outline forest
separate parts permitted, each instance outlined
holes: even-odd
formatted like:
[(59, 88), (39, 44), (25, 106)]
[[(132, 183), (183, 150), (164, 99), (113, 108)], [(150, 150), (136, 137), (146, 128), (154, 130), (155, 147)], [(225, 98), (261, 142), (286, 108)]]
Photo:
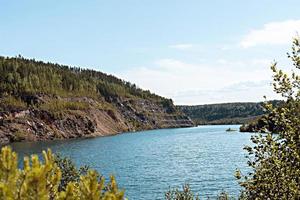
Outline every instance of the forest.
[(78, 67), (71, 67), (59, 64), (47, 63), (33, 59), (27, 59), (20, 56), (10, 58), (8, 57), (0, 57), (0, 95), (11, 95), (17, 97), (21, 97), (25, 95), (32, 95), (41, 93), (48, 94), (57, 95), (65, 97), (84, 96), (96, 98), (102, 97), (108, 100), (115, 97), (139, 97), (158, 101), (162, 101), (166, 104), (172, 100), (161, 97), (152, 93), (148, 90), (143, 90), (139, 88), (134, 84), (120, 79), (112, 75), (109, 75), (98, 71), (87, 69), (82, 69)]
[[(203, 105), (187, 106), (183, 105), (181, 106), (177, 106), (180, 110), (191, 118), (197, 125), (212, 124), (242, 124), (249, 123), (256, 120), (256, 119), (265, 114), (264, 102), (252, 103), (253, 102), (246, 103), (248, 102), (242, 102), (238, 103), (229, 103), (211, 104)], [(272, 105), (276, 105), (281, 102), (277, 100), (271, 101)]]
[(7, 143), (19, 141), (28, 141), (62, 139), (84, 137), (91, 137), (115, 134), (124, 132), (151, 129), (178, 127), (188, 127), (193, 126), (192, 121), (178, 110), (174, 105), (171, 99), (165, 98), (152, 93), (148, 90), (144, 90), (131, 83), (110, 75), (98, 71), (39, 61), (18, 56), (16, 57), (0, 57), (0, 143)]
[[(70, 67), (65, 65), (55, 64), (47, 62), (47, 63), (33, 59), (26, 59), (20, 55), (12, 58), (0, 56), (0, 99), (0, 111), (9, 108), (14, 109), (23, 108), (36, 103), (31, 97), (34, 95), (44, 94), (48, 95), (64, 97), (87, 97), (111, 103), (113, 101), (117, 98), (129, 98), (133, 99), (140, 98), (149, 100), (162, 105), (167, 111), (171, 112), (175, 111), (172, 99), (165, 98), (152, 93), (148, 90), (144, 90), (129, 82), (120, 79), (114, 76), (103, 73), (99, 71), (88, 69), (84, 69), (77, 67)], [(82, 105), (77, 106), (82, 107)]]

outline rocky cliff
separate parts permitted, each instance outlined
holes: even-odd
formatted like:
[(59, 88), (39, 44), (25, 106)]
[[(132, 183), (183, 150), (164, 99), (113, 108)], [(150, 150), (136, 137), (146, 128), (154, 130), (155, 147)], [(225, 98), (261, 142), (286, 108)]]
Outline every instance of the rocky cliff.
[(190, 118), (188, 117), (175, 107), (171, 99), (170, 100), (139, 88), (135, 85), (112, 76), (96, 71), (70, 67), (38, 61), (25, 59), (21, 57), (13, 58), (0, 57), (0, 144), (19, 141), (35, 141), (113, 135), (118, 133), (151, 129), (185, 127), (190, 127), (194, 125)]
[(189, 118), (180, 112), (168, 113), (164, 107), (145, 99), (115, 99), (108, 108), (103, 108), (101, 101), (85, 97), (76, 98), (44, 97), (40, 96), (38, 101), (43, 101), (43, 104), (47, 104), (47, 101), (53, 101), (53, 98), (57, 99), (61, 102), (85, 103), (86, 108), (71, 108), (54, 111), (32, 107), (28, 109), (20, 109), (0, 112), (0, 144), (19, 141), (35, 141), (61, 139), (89, 137), (113, 135), (124, 132), (164, 128), (190, 127), (194, 125)]

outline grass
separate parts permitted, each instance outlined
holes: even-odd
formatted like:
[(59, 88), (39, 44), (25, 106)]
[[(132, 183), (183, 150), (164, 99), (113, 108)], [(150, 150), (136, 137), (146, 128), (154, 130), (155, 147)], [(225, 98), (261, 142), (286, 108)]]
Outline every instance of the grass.
[(86, 110), (89, 108), (89, 104), (85, 102), (77, 102), (61, 100), (52, 100), (48, 102), (40, 105), (40, 109), (45, 110), (52, 113), (61, 112), (69, 110)]
[(13, 138), (13, 139), (15, 142), (19, 142), (26, 139), (27, 135), (27, 132), (26, 132), (22, 130), (18, 130), (14, 133)]
[(27, 104), (24, 102), (19, 98), (9, 95), (7, 96), (6, 96), (1, 99), (0, 100), (0, 110), (4, 111), (7, 110), (23, 110), (27, 108)]

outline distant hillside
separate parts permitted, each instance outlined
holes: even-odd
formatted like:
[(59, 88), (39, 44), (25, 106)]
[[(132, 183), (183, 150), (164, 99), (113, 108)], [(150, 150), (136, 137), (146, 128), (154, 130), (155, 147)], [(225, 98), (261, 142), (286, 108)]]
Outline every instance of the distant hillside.
[[(260, 103), (232, 103), (210, 104), (206, 105), (186, 106), (177, 106), (180, 110), (192, 119), (197, 125), (206, 124), (242, 124), (247, 123), (256, 119), (264, 114), (263, 103), (259, 102)], [(273, 103), (277, 103), (280, 101), (273, 101)]]
[(0, 143), (4, 143), (27, 140), (44, 140), (83, 137), (89, 137), (113, 134), (126, 131), (132, 131), (148, 129), (193, 126), (192, 121), (174, 106), (172, 100), (157, 95), (139, 88), (135, 85), (110, 75), (98, 71), (66, 66), (28, 59), (19, 56), (14, 58), (0, 57)]

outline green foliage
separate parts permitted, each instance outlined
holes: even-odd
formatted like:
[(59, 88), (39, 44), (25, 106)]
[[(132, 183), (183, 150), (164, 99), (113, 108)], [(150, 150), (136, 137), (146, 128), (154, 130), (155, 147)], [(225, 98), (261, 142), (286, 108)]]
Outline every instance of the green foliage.
[(52, 100), (50, 101), (40, 105), (40, 108), (49, 112), (54, 113), (60, 111), (58, 112), (69, 110), (85, 110), (89, 108), (89, 104), (84, 102), (78, 102), (62, 100)]
[[(267, 134), (256, 134), (251, 139), (254, 145), (245, 147), (249, 155), (248, 165), (254, 170), (244, 175), (238, 170), (236, 176), (240, 180), (240, 184), (244, 189), (241, 198), (246, 199), (300, 199), (300, 125), (300, 77), (294, 72), (290, 75), (282, 71), (277, 69), (277, 62), (270, 67), (274, 73), (273, 77), (274, 83), (274, 91), (279, 94), (285, 99), (285, 103), (279, 107), (275, 107), (270, 104), (266, 104), (266, 108), (271, 114), (272, 122), (278, 127), (275, 134), (267, 130)], [(300, 69), (300, 48), (299, 39), (295, 38), (293, 42), (292, 53), (287, 55), (291, 59), (296, 70)]]
[(176, 108), (173, 103), (172, 99), (162, 99), (161, 103), (166, 111), (166, 112), (170, 114), (171, 113), (172, 113), (176, 112)]
[(44, 162), (40, 162), (37, 155), (32, 155), (30, 160), (27, 156), (24, 159), (24, 165), (23, 169), (18, 169), (17, 154), (13, 152), (9, 147), (4, 147), (1, 149), (0, 160), (0, 199), (15, 200), (84, 200), (88, 199), (93, 200), (122, 200), (124, 196), (124, 192), (119, 190), (114, 177), (111, 177), (110, 182), (106, 185), (103, 177), (99, 179), (98, 172), (89, 170), (86, 175), (81, 175), (78, 182), (73, 182), (71, 181), (66, 185), (65, 190), (59, 191), (59, 187), (62, 175), (61, 170), (55, 161), (54, 156), (49, 149), (47, 152), (43, 152)]
[[(239, 124), (248, 122), (253, 120), (259, 116), (263, 115), (265, 112), (263, 107), (263, 103), (224, 103), (222, 104), (199, 105), (193, 106), (178, 106), (179, 109), (193, 120), (197, 124)], [(271, 104), (276, 104), (280, 103), (280, 101), (272, 101)]]
[(276, 129), (280, 128), (276, 126), (274, 121), (273, 120), (273, 114), (271, 113), (264, 115), (248, 123), (243, 124), (240, 128), (240, 131), (243, 132), (260, 132), (264, 133), (269, 131), (275, 133), (279, 131)]
[[(181, 190), (177, 188), (169, 189), (165, 194), (165, 199), (168, 200), (200, 200), (200, 199), (199, 195), (194, 193), (191, 189), (189, 185), (190, 184), (185, 184), (182, 186), (182, 190)], [(235, 199), (230, 197), (225, 191), (222, 191), (217, 197), (216, 199), (219, 200), (226, 200)], [(210, 197), (206, 198), (209, 199), (209, 198)]]
[(191, 189), (189, 185), (187, 184), (186, 184), (182, 186), (182, 190), (180, 190), (177, 188), (171, 189), (165, 193), (165, 199), (168, 200), (198, 200), (200, 199), (199, 196), (194, 194)]
[[(26, 109), (27, 108), (47, 111), (55, 118), (60, 119), (64, 117), (67, 111), (74, 110), (86, 110), (90, 108), (94, 108), (109, 111), (110, 115), (118, 109), (126, 109), (121, 102), (140, 99), (147, 100), (154, 104), (163, 105), (165, 112), (171, 113), (176, 112), (172, 100), (167, 99), (151, 93), (149, 90), (142, 90), (135, 85), (104, 73), (92, 70), (66, 66), (38, 61), (26, 59), (20, 56), (14, 58), (4, 57), (0, 57), (0, 111), (10, 111)], [(85, 101), (81, 99), (86, 97), (92, 101)]]
[(78, 183), (80, 180), (80, 176), (85, 175), (88, 173), (89, 167), (87, 166), (80, 167), (78, 170), (76, 166), (74, 163), (70, 158), (66, 157), (62, 157), (62, 156), (57, 154), (57, 155), (54, 156), (54, 161), (60, 169), (61, 171), (61, 177), (60, 184), (58, 188), (59, 191), (65, 190), (69, 182)]
[(19, 98), (9, 95), (6, 96), (0, 99), (0, 112), (1, 110), (5, 111), (8, 110), (13, 110), (17, 111), (19, 110), (23, 110), (27, 108), (27, 104), (24, 102)]
[(13, 139), (11, 139), (15, 142), (19, 142), (26, 139), (27, 133), (26, 131), (22, 130), (17, 130), (17, 131), (13, 133)]
[(32, 59), (30, 60), (20, 56), (14, 58), (0, 57), (0, 94), (6, 93), (14, 96), (26, 94), (37, 94), (41, 93), (46, 94), (52, 94), (62, 96), (84, 96), (96, 98), (100, 96), (108, 100), (112, 98), (129, 96), (145, 98), (156, 100), (160, 100), (164, 98), (154, 94), (147, 90), (143, 90), (139, 88), (134, 84), (129, 83), (110, 75), (101, 72), (56, 64), (46, 63)]
[(228, 200), (233, 199), (235, 198), (230, 198), (229, 194), (227, 192), (223, 191), (218, 195), (217, 200)]

